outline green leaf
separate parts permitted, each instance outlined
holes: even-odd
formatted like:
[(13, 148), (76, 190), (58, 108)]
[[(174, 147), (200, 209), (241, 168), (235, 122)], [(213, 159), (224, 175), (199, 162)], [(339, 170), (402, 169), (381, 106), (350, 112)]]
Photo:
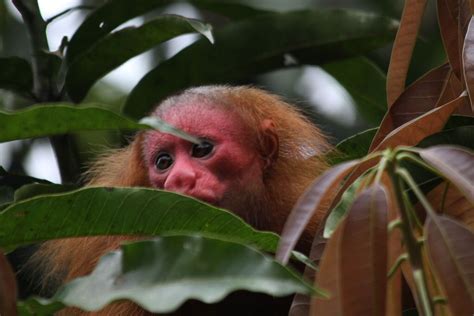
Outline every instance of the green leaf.
[[(133, 1), (125, 0), (110, 0), (89, 15), (72, 37), (69, 44), (66, 57), (69, 64), (77, 57), (85, 52), (98, 41), (121, 24), (133, 18), (149, 12), (155, 9), (161, 8), (176, 3), (171, 0), (137, 0)], [(252, 8), (241, 4), (218, 0), (190, 0), (191, 3), (196, 6), (226, 15), (232, 18), (244, 18), (255, 15), (265, 13), (266, 11)]]
[(387, 109), (386, 102), (386, 76), (375, 64), (365, 57), (356, 57), (323, 65), (323, 69), (339, 81), (350, 94), (356, 103), (358, 111), (372, 125), (378, 125), (384, 116)]
[(358, 178), (354, 183), (350, 185), (348, 189), (343, 193), (339, 202), (331, 211), (326, 221), (324, 228), (324, 232), (323, 234), (324, 238), (329, 239), (332, 234), (346, 214), (353, 203), (356, 197), (357, 189), (361, 182), (362, 178)]
[(322, 10), (318, 11), (302, 11), (282, 13), (271, 13), (229, 24), (215, 32), (215, 46), (201, 40), (183, 50), (172, 58), (160, 64), (146, 75), (131, 92), (123, 111), (132, 117), (141, 117), (158, 101), (177, 91), (190, 86), (212, 83), (221, 83), (238, 82), (253, 75), (284, 67), (295, 66), (295, 63), (287, 64), (285, 57), (289, 55), (300, 64), (319, 64), (362, 54), (388, 43), (393, 38), (398, 24), (392, 19), (372, 14), (349, 10)]
[(11, 140), (45, 136), (87, 130), (128, 129), (141, 129), (146, 127), (118, 114), (100, 107), (99, 104), (90, 103), (81, 108), (65, 103), (59, 104), (43, 104), (31, 107), (24, 110), (10, 113), (0, 111), (0, 142), (10, 141)]
[(80, 102), (85, 96), (94, 83), (102, 77), (131, 58), (138, 55), (143, 52), (174, 37), (184, 34), (195, 32), (199, 32), (208, 38), (212, 42), (211, 26), (194, 19), (189, 19), (178, 16), (161, 16), (139, 27), (129, 27), (113, 33), (99, 41), (91, 48), (74, 60), (70, 66), (66, 78), (66, 88), (71, 99), (76, 102)]
[(237, 290), (248, 290), (254, 292), (261, 292), (276, 296), (285, 296), (293, 293), (316, 294), (323, 297), (323, 292), (314, 289), (291, 271), (260, 252), (244, 245), (196, 236), (169, 236), (152, 240), (139, 242), (122, 246), (121, 250), (110, 253), (102, 257), (98, 265), (90, 275), (73, 281), (62, 288), (56, 293), (50, 302), (60, 302), (69, 306), (75, 306), (88, 311), (95, 311), (114, 301), (125, 299), (132, 300), (149, 311), (157, 313), (165, 313), (174, 311), (187, 300), (194, 299), (208, 303), (213, 303), (221, 300), (230, 293)]
[(327, 158), (331, 165), (335, 165), (345, 161), (359, 159), (367, 155), (371, 142), (374, 136), (377, 131), (377, 128), (372, 128), (356, 134), (345, 139), (337, 144), (335, 151), (330, 153)]
[(15, 57), (9, 57), (7, 58), (0, 58), (0, 89), (4, 89), (11, 90), (26, 96), (30, 97), (32, 96), (33, 82), (33, 77), (31, 67), (29, 63), (25, 60), (21, 58)]
[(56, 184), (34, 183), (26, 184), (15, 191), (14, 197), (14, 201), (17, 202), (31, 198), (41, 195), (47, 195), (52, 194), (63, 193), (71, 191), (78, 189), (77, 185), (64, 185)]
[(16, 190), (25, 185), (33, 183), (51, 183), (48, 181), (44, 180), (22, 175), (17, 175), (9, 173), (4, 169), (0, 165), (0, 211), (5, 204), (13, 201), (14, 199), (15, 190)]
[(70, 193), (36, 197), (13, 204), (0, 213), (0, 247), (8, 247), (57, 238), (68, 237), (100, 235), (147, 235), (197, 233), (207, 236), (257, 245), (260, 249), (267, 251), (274, 251), (278, 241), (278, 236), (272, 233), (257, 231), (234, 214), (211, 206), (194, 199), (174, 193), (144, 188), (84, 188)]

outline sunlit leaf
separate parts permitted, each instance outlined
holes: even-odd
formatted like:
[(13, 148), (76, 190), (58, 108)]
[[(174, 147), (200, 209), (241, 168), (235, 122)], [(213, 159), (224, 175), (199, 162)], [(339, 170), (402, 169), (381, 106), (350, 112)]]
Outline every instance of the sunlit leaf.
[(317, 222), (320, 222), (325, 213), (321, 212), (321, 204), (327, 197), (327, 193), (335, 193), (336, 189), (340, 186), (340, 182), (351, 172), (358, 162), (356, 161), (350, 161), (336, 166), (330, 169), (317, 178), (308, 188), (299, 199), (288, 217), (282, 232), (280, 241), (276, 255), (277, 260), (285, 264), (287, 263), (291, 253), (304, 230), (307, 225), (314, 216), (318, 218)]
[[(391, 39), (397, 25), (395, 21), (381, 16), (350, 10), (306, 10), (292, 12), (267, 14), (229, 24), (214, 31), (215, 45), (200, 40), (186, 48), (170, 59), (160, 64), (146, 75), (142, 79), (132, 91), (124, 107), (124, 113), (132, 117), (140, 117), (149, 111), (153, 105), (171, 94), (190, 86), (214, 83), (235, 83), (254, 75), (276, 69), (304, 64), (319, 64), (362, 54), (381, 46)], [(288, 63), (286, 57), (289, 53), (297, 63)]]
[(213, 303), (221, 300), (230, 293), (237, 290), (247, 290), (277, 296), (284, 296), (297, 292), (321, 296), (323, 292), (314, 289), (295, 274), (269, 257), (249, 247), (240, 244), (196, 236), (168, 236), (149, 241), (143, 241), (122, 246), (121, 250), (110, 253), (102, 257), (98, 265), (90, 275), (75, 280), (61, 288), (52, 299), (52, 302), (58, 301), (70, 306), (75, 306), (88, 311), (98, 310), (111, 302), (123, 299), (132, 300), (149, 311), (163, 313), (174, 311), (187, 300), (194, 299), (208, 303)]
[(320, 287), (329, 291), (331, 296), (329, 300), (314, 299), (313, 315), (381, 315), (385, 314), (386, 275), (387, 269), (387, 225), (388, 203), (386, 194), (382, 186), (374, 186), (361, 193), (354, 202), (346, 218), (335, 231), (328, 244), (327, 252), (323, 256), (316, 282)]
[(179, 35), (195, 32), (198, 32), (209, 38), (212, 43), (211, 25), (192, 19), (188, 19), (183, 17), (182, 16), (161, 16), (138, 27), (129, 27), (115, 32), (105, 37), (84, 53), (74, 60), (74, 62), (69, 66), (66, 78), (66, 86), (69, 96), (76, 102), (80, 102), (85, 96), (94, 83), (106, 74), (133, 57), (153, 47)]
[(450, 69), (448, 65), (443, 65), (429, 72), (406, 89), (395, 102), (388, 111), (384, 118), (370, 147), (370, 151), (373, 151), (384, 139), (393, 130), (435, 108)]
[(441, 130), (453, 112), (464, 103), (468, 101), (466, 96), (464, 95), (448, 103), (434, 109), (404, 124), (390, 132), (376, 147), (371, 149), (371, 151), (379, 151), (384, 149), (402, 145), (413, 146), (417, 144), (425, 138)]
[(426, 4), (426, 0), (406, 0), (399, 28), (392, 50), (390, 62), (387, 77), (387, 103), (390, 108), (405, 89), (405, 82), (413, 51)]
[(32, 96), (33, 82), (33, 77), (31, 67), (29, 63), (25, 60), (21, 58), (15, 57), (9, 57), (7, 58), (0, 58), (0, 89), (5, 89), (14, 91), (26, 96), (30, 97)]
[(17, 315), (16, 305), (17, 293), (17, 288), (15, 275), (6, 257), (0, 249), (0, 315), (13, 316)]
[(462, 191), (470, 202), (474, 204), (474, 152), (461, 147), (449, 146), (435, 146), (429, 148), (423, 149), (419, 151), (420, 156), (427, 162), (435, 168), (441, 171), (442, 175), (448, 179)]
[(13, 204), (0, 213), (0, 247), (10, 247), (45, 240), (66, 237), (103, 235), (147, 235), (187, 233), (199, 233), (203, 235), (229, 240), (234, 240), (256, 245), (267, 251), (274, 251), (279, 238), (274, 234), (266, 232), (258, 232), (235, 215), (231, 213), (211, 206), (194, 199), (174, 193), (142, 188), (85, 188), (68, 193), (40, 196)]
[(446, 217), (436, 216), (435, 218), (429, 217), (425, 225), (427, 249), (437, 276), (446, 293), (449, 306), (454, 315), (470, 315), (474, 309), (474, 249), (472, 246), (474, 243), (474, 233), (462, 225)]

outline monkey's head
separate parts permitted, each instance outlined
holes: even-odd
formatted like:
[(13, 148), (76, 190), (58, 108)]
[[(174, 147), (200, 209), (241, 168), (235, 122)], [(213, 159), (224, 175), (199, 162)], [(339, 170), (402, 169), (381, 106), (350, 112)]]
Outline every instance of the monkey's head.
[[(150, 185), (157, 188), (185, 194), (217, 206), (229, 209), (248, 220), (258, 221), (255, 212), (262, 208), (268, 208), (268, 204), (287, 204), (283, 195), (288, 194), (294, 202), (293, 191), (306, 185), (309, 179), (296, 182), (291, 180), (297, 173), (303, 176), (299, 170), (309, 161), (320, 160), (316, 157), (327, 145), (324, 139), (316, 128), (291, 106), (276, 97), (260, 90), (246, 87), (206, 86), (187, 90), (162, 102), (152, 113), (166, 122), (202, 140), (202, 144), (195, 144), (172, 135), (154, 131), (148, 131), (143, 135), (142, 150), (144, 163)], [(319, 164), (311, 164), (313, 168), (306, 176), (317, 174), (323, 166)], [(275, 186), (280, 193), (275, 194)], [(274, 181), (283, 181), (279, 185)], [(281, 190), (287, 184), (287, 189)]]

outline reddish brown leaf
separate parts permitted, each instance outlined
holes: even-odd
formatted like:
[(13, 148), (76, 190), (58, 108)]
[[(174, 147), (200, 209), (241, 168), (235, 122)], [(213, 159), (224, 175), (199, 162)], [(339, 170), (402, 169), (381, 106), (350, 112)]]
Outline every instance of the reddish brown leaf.
[(462, 53), (465, 84), (467, 89), (470, 100), (471, 106), (471, 110), (472, 108), (474, 112), (474, 104), (473, 106), (474, 98), (474, 19), (471, 17), (468, 27), (465, 39)]
[(440, 216), (433, 217), (435, 218), (430, 217), (425, 224), (427, 250), (438, 279), (443, 287), (447, 296), (449, 306), (454, 315), (473, 315), (474, 307), (474, 233), (466, 227), (446, 217)]
[[(387, 316), (398, 316), (402, 314), (402, 304), (401, 277), (402, 275), (400, 267), (387, 281), (386, 313)], [(400, 229), (393, 229), (388, 236), (388, 259), (387, 270), (394, 266), (397, 260), (403, 252), (402, 243), (402, 235)], [(382, 182), (386, 190), (389, 197), (388, 200), (388, 221), (391, 222), (400, 218), (399, 213), (398, 206), (396, 202), (396, 196), (391, 181), (392, 180), (385, 173), (382, 178)]]
[[(285, 264), (287, 263), (292, 251), (306, 226), (317, 211), (321, 211), (320, 206), (325, 199), (328, 193), (335, 193), (341, 182), (355, 167), (359, 161), (349, 161), (336, 166), (325, 172), (314, 181), (303, 194), (297, 202), (289, 216), (285, 224), (278, 247), (276, 254), (276, 259)], [(321, 213), (321, 218), (326, 212), (325, 210)]]
[[(447, 185), (445, 181), (436, 187), (427, 194), (426, 197), (430, 203), (435, 209), (437, 212), (448, 215), (456, 220), (458, 220), (472, 229), (474, 229), (474, 204), (470, 203), (457, 187), (451, 184)], [(422, 206), (418, 205), (417, 208)]]
[[(362, 192), (355, 200), (346, 218), (336, 230), (329, 241), (323, 257), (317, 279), (320, 286), (329, 290), (332, 295), (329, 300), (315, 300), (313, 315), (385, 315), (385, 305), (387, 262), (387, 223), (388, 203), (385, 191), (381, 186), (376, 185)], [(336, 240), (333, 244), (332, 238)]]
[(450, 64), (457, 78), (461, 79), (461, 63), (460, 59), (461, 53), (458, 28), (458, 14), (459, 10), (457, 1), (442, 0), (438, 0), (437, 4), (439, 25), (445, 50)]
[(14, 273), (7, 259), (4, 255), (0, 249), (0, 315), (4, 315), (13, 316), (17, 315), (16, 304), (16, 298), (17, 292), (16, 281)]
[(448, 179), (460, 189), (471, 203), (474, 203), (474, 154), (466, 148), (444, 145), (421, 149), (419, 152), (421, 157), (432, 166), (437, 169)]
[(374, 148), (379, 145), (388, 134), (400, 126), (422, 115), (435, 107), (448, 77), (450, 69), (449, 65), (445, 64), (430, 71), (407, 88), (395, 102), (385, 116), (374, 138), (370, 147), (369, 152), (373, 151)]
[(397, 128), (387, 135), (383, 141), (371, 151), (379, 151), (385, 149), (403, 145), (408, 146), (413, 146), (419, 143), (423, 139), (441, 130), (453, 112), (460, 106), (467, 101), (467, 97), (463, 95), (448, 103), (434, 109), (424, 114), (413, 120), (408, 122)]
[(406, 0), (400, 24), (392, 50), (390, 62), (387, 77), (387, 101), (389, 108), (405, 89), (405, 85), (406, 77), (416, 39), (426, 3), (426, 0)]

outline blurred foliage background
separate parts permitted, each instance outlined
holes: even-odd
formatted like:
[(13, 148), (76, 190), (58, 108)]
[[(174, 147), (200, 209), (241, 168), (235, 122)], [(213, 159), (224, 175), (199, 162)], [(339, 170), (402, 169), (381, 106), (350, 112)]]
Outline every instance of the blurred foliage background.
[[(258, 86), (282, 96), (291, 102), (303, 108), (324, 131), (329, 134), (334, 143), (365, 129), (377, 126), (383, 114), (386, 104), (380, 104), (381, 113), (375, 113), (368, 118), (356, 112), (354, 100), (342, 85), (326, 71), (330, 67), (298, 66), (274, 71), (253, 77), (246, 83)], [(139, 78), (165, 58), (174, 54), (197, 39), (199, 35), (185, 35), (172, 40), (133, 59), (99, 81), (88, 94), (86, 101), (96, 101), (106, 103), (113, 109), (118, 110), (123, 103), (126, 96)], [(0, 163), (7, 171), (20, 174), (24, 173), (56, 182), (60, 182), (53, 152), (46, 139), (28, 140), (11, 142), (0, 145)], [(381, 14), (398, 20), (403, 9), (403, 1), (379, 0), (302, 0), (295, 1), (272, 0), (245, 0), (240, 1), (251, 6), (276, 11), (286, 11), (313, 8), (353, 8)], [(408, 84), (431, 68), (442, 63), (445, 59), (436, 19), (435, 2), (429, 1), (408, 77)], [(58, 49), (63, 35), (70, 37), (89, 11), (87, 7), (98, 7), (103, 1), (70, 0), (57, 2), (49, 0), (43, 0), (39, 2), (45, 20), (71, 7), (81, 7), (48, 24), (49, 43), (51, 50)], [(10, 0), (1, 0), (0, 5), (0, 57), (17, 56), (30, 59), (30, 51), (25, 27)], [(84, 162), (88, 161), (105, 148), (119, 146), (127, 142), (126, 138), (117, 132), (88, 132), (75, 135), (79, 145), (80, 161)], [(227, 23), (225, 19), (196, 9), (188, 3), (180, 1), (152, 14), (132, 20), (119, 28), (129, 25), (139, 25), (154, 16), (165, 12), (202, 19), (215, 25)], [(360, 80), (384, 94), (384, 75), (387, 69), (391, 45), (370, 53), (367, 57), (378, 66), (383, 75), (375, 82), (361, 74)], [(25, 101), (9, 92), (0, 90), (0, 109), (17, 110), (26, 105)]]

